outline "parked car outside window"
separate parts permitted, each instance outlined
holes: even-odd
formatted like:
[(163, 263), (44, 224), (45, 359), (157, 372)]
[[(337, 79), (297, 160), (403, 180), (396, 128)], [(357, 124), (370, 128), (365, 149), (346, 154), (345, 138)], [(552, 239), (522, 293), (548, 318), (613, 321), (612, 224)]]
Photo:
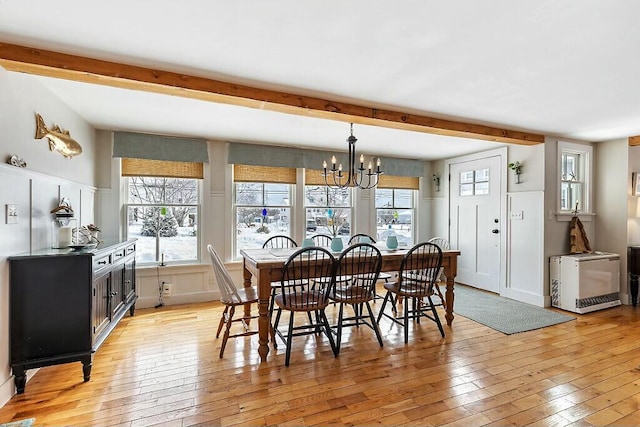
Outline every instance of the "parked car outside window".
[(309, 231), (316, 231), (317, 229), (317, 224), (315, 220), (307, 220), (306, 230)]

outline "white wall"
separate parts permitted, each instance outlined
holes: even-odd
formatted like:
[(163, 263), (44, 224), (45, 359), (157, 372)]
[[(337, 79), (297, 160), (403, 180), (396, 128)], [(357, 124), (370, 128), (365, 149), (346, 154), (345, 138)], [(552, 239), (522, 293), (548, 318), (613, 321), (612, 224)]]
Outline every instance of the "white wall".
[[(420, 236), (422, 240), (427, 240), (433, 237), (443, 237), (449, 239), (448, 192), (449, 187), (448, 170), (445, 171), (445, 165), (443, 160), (429, 162), (425, 170), (425, 177), (422, 181), (420, 210), (426, 225), (424, 234)], [(439, 191), (433, 181), (434, 174), (440, 178), (440, 182)]]
[[(53, 217), (50, 211), (58, 205), (59, 199), (63, 196), (69, 197), (73, 209), (82, 226), (94, 222), (94, 208), (95, 186), (94, 165), (96, 160), (94, 130), (79, 116), (28, 75), (9, 73), (0, 67), (0, 158), (7, 159), (12, 155), (20, 156), (27, 164), (27, 168), (17, 168), (6, 163), (0, 164), (0, 210), (2, 217), (0, 221), (0, 309), (0, 406), (7, 402), (14, 393), (14, 384), (9, 365), (9, 269), (7, 256), (51, 246), (51, 224)], [(40, 113), (48, 126), (58, 125), (70, 131), (71, 136), (81, 144), (84, 153), (71, 159), (65, 158), (57, 152), (49, 151), (47, 140), (35, 140), (35, 112)], [(5, 204), (17, 204), (18, 224), (5, 224)]]
[(507, 200), (507, 234), (505, 247), (506, 269), (506, 282), (502, 295), (513, 299), (544, 307), (546, 303), (543, 273), (545, 260), (544, 253), (544, 145), (540, 144), (532, 146), (508, 145), (508, 163), (519, 161), (522, 166), (522, 172), (520, 176), (520, 184), (516, 183), (514, 172), (510, 169), (506, 170), (508, 187)]
[[(569, 230), (571, 215), (557, 215), (558, 208), (557, 204), (559, 188), (558, 183), (558, 141), (569, 142), (594, 146), (594, 144), (574, 140), (546, 137), (544, 147), (544, 167), (545, 173), (544, 196), (544, 273), (543, 277), (545, 282), (544, 287), (545, 296), (549, 297), (549, 260), (551, 256), (566, 254), (570, 253), (570, 245)], [(595, 222), (593, 216), (585, 215), (579, 215), (592, 248), (598, 248), (595, 231)], [(595, 168), (598, 163), (598, 158), (593, 158)], [(549, 300), (547, 305), (551, 305)]]
[(600, 142), (594, 145), (594, 151), (597, 162), (595, 166), (595, 195), (594, 199), (595, 211), (595, 240), (598, 245), (591, 248), (600, 251), (618, 253), (620, 257), (621, 301), (625, 302), (629, 301), (627, 283), (627, 235), (628, 205), (630, 190), (630, 182), (631, 174), (628, 168), (628, 162), (629, 148), (627, 138), (611, 141)]

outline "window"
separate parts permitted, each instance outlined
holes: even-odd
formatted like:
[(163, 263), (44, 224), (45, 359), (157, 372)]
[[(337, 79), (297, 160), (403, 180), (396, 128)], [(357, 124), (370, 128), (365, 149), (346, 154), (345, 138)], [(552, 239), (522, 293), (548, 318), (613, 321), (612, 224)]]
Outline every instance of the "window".
[(559, 178), (559, 199), (558, 204), (560, 213), (572, 213), (576, 211), (583, 213), (591, 213), (590, 198), (590, 181), (592, 164), (591, 159), (592, 151), (592, 147), (587, 145), (558, 142)]
[(414, 242), (413, 231), (414, 206), (415, 190), (403, 189), (377, 188), (375, 192), (376, 221), (377, 225), (376, 239), (379, 241), (386, 241), (387, 236), (392, 233), (396, 234), (400, 246), (413, 246)]
[(468, 196), (489, 195), (489, 168), (485, 169), (468, 171), (464, 171), (460, 173), (460, 179), (459, 196), (463, 197)]
[(310, 237), (316, 234), (323, 234), (341, 237), (345, 248), (351, 234), (352, 218), (351, 190), (347, 189), (337, 189), (328, 187), (325, 185), (305, 185), (305, 204), (306, 226), (305, 237)]
[(136, 256), (139, 263), (149, 263), (181, 261), (195, 261), (199, 260), (198, 241), (198, 222), (200, 205), (199, 186), (199, 180), (193, 179), (131, 176), (127, 178), (128, 196), (128, 202), (126, 206), (127, 218), (127, 236), (138, 238)]
[(260, 249), (267, 239), (277, 234), (291, 236), (291, 197), (292, 185), (279, 183), (247, 182), (235, 182), (234, 198), (236, 225), (236, 256), (240, 256), (240, 249)]

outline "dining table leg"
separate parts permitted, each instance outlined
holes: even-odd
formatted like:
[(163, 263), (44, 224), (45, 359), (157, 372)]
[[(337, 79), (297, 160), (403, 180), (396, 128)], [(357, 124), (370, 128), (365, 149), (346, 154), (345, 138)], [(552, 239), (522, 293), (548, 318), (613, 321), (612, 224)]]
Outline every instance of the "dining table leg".
[[(258, 328), (259, 344), (258, 351), (261, 362), (266, 362), (269, 351), (269, 342), (270, 320), (268, 306), (269, 306), (270, 290), (270, 280), (267, 274), (260, 274), (260, 270), (258, 268), (255, 279), (257, 283), (258, 293)], [(246, 266), (246, 260), (243, 271), (244, 283), (244, 287), (251, 287), (252, 273)], [(244, 310), (247, 310), (246, 305)]]
[(451, 327), (454, 317), (453, 313), (454, 301), (454, 279), (447, 276), (446, 284), (445, 299), (445, 317), (447, 325)]

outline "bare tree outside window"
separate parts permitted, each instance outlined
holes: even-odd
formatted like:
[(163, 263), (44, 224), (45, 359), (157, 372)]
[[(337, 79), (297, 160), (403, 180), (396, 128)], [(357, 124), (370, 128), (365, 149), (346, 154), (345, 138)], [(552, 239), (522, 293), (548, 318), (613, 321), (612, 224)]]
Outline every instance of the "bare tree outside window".
[(349, 189), (336, 189), (320, 185), (307, 185), (305, 188), (305, 201), (307, 226), (306, 231), (306, 237), (310, 237), (316, 234), (326, 234), (332, 236), (338, 236), (344, 239), (346, 245), (351, 232), (351, 220), (352, 216), (351, 193)]
[(414, 196), (415, 190), (401, 189), (378, 189), (375, 190), (375, 199), (377, 230), (376, 234), (379, 241), (385, 241), (389, 234), (393, 234), (397, 236), (398, 241), (401, 246), (409, 246), (413, 245), (413, 240)]
[(137, 251), (139, 262), (178, 261), (194, 261), (198, 259), (197, 240), (199, 200), (199, 180), (191, 179), (155, 177), (128, 177), (128, 202), (127, 206), (128, 224), (127, 232), (129, 237), (134, 237), (138, 239)]
[(261, 248), (264, 242), (270, 237), (277, 234), (291, 235), (291, 208), (290, 204), (292, 184), (279, 184), (256, 182), (235, 182), (234, 209), (236, 218), (235, 235), (235, 252), (238, 257), (240, 249), (248, 249)]

